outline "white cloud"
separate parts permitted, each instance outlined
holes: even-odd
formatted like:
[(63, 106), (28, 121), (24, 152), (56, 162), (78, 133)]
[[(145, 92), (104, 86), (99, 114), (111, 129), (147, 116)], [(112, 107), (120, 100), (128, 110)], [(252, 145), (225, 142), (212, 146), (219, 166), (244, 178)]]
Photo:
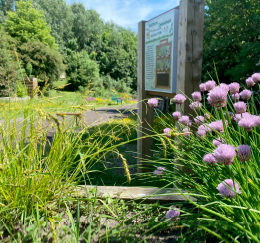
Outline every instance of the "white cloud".
[(117, 24), (126, 28), (130, 28), (135, 31), (137, 31), (137, 24), (142, 20), (148, 20), (172, 8), (177, 6), (180, 0), (160, 0), (156, 3), (146, 0), (145, 1), (141, 0), (91, 0), (93, 1), (85, 0), (81, 0), (81, 1), (87, 9), (95, 9), (100, 15), (103, 20), (107, 21), (111, 21), (111, 20)]

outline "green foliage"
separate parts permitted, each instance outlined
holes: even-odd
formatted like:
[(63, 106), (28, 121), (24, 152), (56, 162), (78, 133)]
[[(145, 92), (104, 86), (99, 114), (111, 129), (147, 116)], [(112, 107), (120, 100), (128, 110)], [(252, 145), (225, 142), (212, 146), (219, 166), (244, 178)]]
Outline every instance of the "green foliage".
[[(59, 78), (60, 75), (63, 70), (63, 65), (62, 58), (61, 54), (57, 51), (50, 48), (43, 43), (38, 41), (33, 42), (28, 42), (23, 44), (19, 46), (19, 58), (23, 62), (26, 69), (28, 76), (31, 71), (31, 75), (39, 78), (50, 83), (55, 80)], [(32, 69), (29, 67), (32, 66)]]
[(94, 61), (90, 59), (88, 53), (84, 50), (80, 51), (82, 52), (75, 52), (71, 54), (69, 62), (67, 64), (66, 74), (68, 77), (68, 82), (72, 84), (69, 87), (70, 89), (77, 90), (79, 86), (85, 87), (89, 86), (90, 88), (97, 87), (101, 85), (101, 80), (99, 76), (99, 69), (98, 64)]
[(17, 81), (16, 84), (15, 88), (15, 92), (17, 96), (18, 97), (22, 98), (27, 96), (27, 89), (26, 85), (24, 85), (21, 81)]
[(48, 46), (52, 48), (56, 48), (55, 40), (50, 33), (51, 29), (47, 24), (45, 20), (44, 13), (32, 7), (32, 0), (25, 1), (19, 0), (16, 4), (16, 12), (7, 12), (8, 17), (5, 22), (5, 27), (7, 31), (12, 37), (17, 38), (21, 43), (25, 43), (29, 41), (39, 41), (44, 43)]
[(215, 62), (220, 80), (224, 80), (228, 83), (232, 81), (242, 81), (253, 73), (259, 71), (259, 68), (255, 66), (259, 59), (260, 51), (259, 25), (260, 17), (259, 0), (254, 0), (246, 1), (242, 0), (230, 1), (223, 0), (213, 1), (207, 0), (206, 3), (205, 13), (204, 34), (203, 59), (203, 65), (204, 81), (211, 79), (207, 74), (207, 70), (215, 79), (213, 64)]
[(5, 33), (3, 29), (0, 29), (0, 96), (4, 97), (8, 97), (9, 96), (13, 93), (16, 83), (19, 79), (19, 66), (17, 62), (17, 59), (14, 52), (15, 44), (15, 40), (11, 38), (8, 34)]

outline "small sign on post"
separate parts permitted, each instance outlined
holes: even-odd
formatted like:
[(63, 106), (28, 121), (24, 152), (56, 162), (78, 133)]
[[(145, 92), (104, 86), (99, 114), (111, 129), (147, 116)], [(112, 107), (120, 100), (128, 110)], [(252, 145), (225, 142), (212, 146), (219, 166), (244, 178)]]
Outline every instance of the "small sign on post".
[[(203, 33), (204, 19), (204, 0), (181, 0), (179, 6), (171, 10), (148, 21), (141, 21), (138, 26), (138, 114), (140, 126), (138, 128), (138, 138), (152, 134), (151, 127), (153, 127), (153, 109), (147, 106), (147, 99), (155, 96), (172, 97), (176, 94), (184, 92), (188, 97), (193, 92), (199, 89), (202, 65)], [(144, 163), (145, 159), (152, 159), (153, 153), (152, 154), (153, 142), (152, 137), (146, 137), (137, 141), (138, 163), (138, 172), (145, 172)], [(188, 102), (185, 102), (184, 114), (188, 115), (189, 109)]]

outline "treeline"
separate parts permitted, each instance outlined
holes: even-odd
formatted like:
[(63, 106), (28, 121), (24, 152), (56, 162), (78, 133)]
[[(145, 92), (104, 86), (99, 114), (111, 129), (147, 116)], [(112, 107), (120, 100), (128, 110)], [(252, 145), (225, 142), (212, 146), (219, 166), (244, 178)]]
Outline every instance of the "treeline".
[(9, 89), (16, 90), (17, 80), (26, 75), (37, 77), (46, 83), (50, 84), (59, 78), (60, 74), (65, 72), (70, 90), (84, 89), (90, 87), (97, 91), (104, 89), (114, 89), (120, 92), (135, 92), (137, 87), (137, 35), (130, 30), (119, 26), (111, 22), (104, 22), (96, 11), (91, 9), (86, 9), (82, 3), (67, 4), (65, 0), (0, 0), (0, 96), (6, 96)]
[(214, 62), (216, 67), (219, 78), (222, 82), (229, 83), (235, 81), (244, 81), (254, 73), (260, 71), (260, 67), (255, 65), (259, 62), (260, 56), (260, 0), (206, 0), (204, 28), (203, 59), (203, 81), (205, 81), (212, 78), (216, 80), (216, 77), (214, 69)]

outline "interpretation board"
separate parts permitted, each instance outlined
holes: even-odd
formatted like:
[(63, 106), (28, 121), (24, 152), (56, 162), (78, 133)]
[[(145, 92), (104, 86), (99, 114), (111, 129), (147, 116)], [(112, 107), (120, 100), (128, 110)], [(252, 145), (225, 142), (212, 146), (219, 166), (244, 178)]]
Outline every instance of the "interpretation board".
[(177, 61), (178, 41), (179, 9), (172, 9), (150, 20), (145, 23), (145, 91), (153, 91), (167, 93), (176, 93), (177, 81)]

